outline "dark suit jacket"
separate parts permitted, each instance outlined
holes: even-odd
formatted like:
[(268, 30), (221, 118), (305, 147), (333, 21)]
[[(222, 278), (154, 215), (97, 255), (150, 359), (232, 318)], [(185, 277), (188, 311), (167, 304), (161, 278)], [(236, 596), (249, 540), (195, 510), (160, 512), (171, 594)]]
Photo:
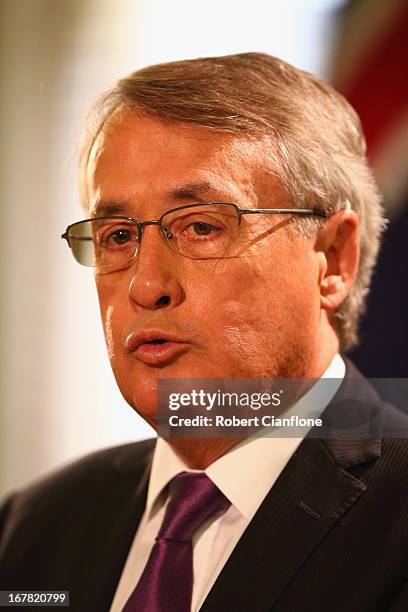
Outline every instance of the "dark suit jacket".
[[(359, 397), (347, 401), (349, 419), (364, 414), (375, 424), (376, 434), (366, 439), (325, 439), (305, 438), (268, 494), (230, 557), (202, 607), (202, 612), (263, 612), (269, 610), (276, 612), (347, 612), (408, 611), (408, 440), (400, 437), (383, 437), (384, 429), (407, 432), (407, 417), (382, 402), (367, 381), (348, 362), (344, 389), (353, 376), (358, 378)], [(148, 440), (94, 453), (12, 496), (0, 511), (0, 589), (70, 590), (71, 610), (78, 612), (108, 612), (134, 535), (144, 509), (154, 441)]]

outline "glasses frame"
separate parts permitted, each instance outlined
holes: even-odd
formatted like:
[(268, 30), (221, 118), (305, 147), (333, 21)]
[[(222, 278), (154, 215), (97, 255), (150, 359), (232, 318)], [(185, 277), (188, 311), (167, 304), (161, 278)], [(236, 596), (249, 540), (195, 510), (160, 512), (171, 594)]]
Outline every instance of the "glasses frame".
[[(116, 215), (110, 215), (85, 219), (68, 225), (65, 231), (60, 237), (66, 240), (69, 247), (72, 249), (69, 238), (69, 232), (72, 227), (80, 224), (92, 221), (101, 221), (111, 219), (125, 220), (132, 222), (136, 225), (138, 233), (138, 244), (140, 249), (143, 233), (143, 228), (149, 225), (158, 225), (162, 235), (166, 242), (170, 241), (172, 237), (171, 233), (164, 228), (163, 224), (163, 220), (168, 214), (189, 208), (199, 207), (222, 204), (231, 206), (235, 209), (238, 219), (238, 226), (241, 222), (242, 216), (252, 214), (286, 214), (304, 216), (313, 216), (323, 218), (327, 218), (328, 214), (323, 211), (315, 209), (271, 209), (267, 208), (247, 209), (243, 209), (233, 202), (199, 202), (180, 206), (167, 211), (161, 215), (159, 219), (153, 220), (140, 221), (130, 216)], [(82, 240), (87, 240), (87, 238), (82, 238)]]

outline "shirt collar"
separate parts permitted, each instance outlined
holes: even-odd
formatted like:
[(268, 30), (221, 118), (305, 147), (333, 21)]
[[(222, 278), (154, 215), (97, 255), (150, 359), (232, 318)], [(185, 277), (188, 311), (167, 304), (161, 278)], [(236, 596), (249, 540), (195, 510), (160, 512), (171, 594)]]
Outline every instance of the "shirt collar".
[[(264, 437), (251, 437), (241, 442), (211, 464), (204, 471), (241, 514), (250, 521), (269, 490), (276, 480), (300, 442), (302, 438), (294, 438), (272, 437), (268, 436)], [(182, 471), (200, 472), (204, 470), (194, 470), (187, 466), (166, 441), (162, 438), (158, 438), (154, 452), (146, 505), (147, 516), (151, 516), (154, 507), (165, 487), (172, 478)], [(325, 409), (337, 391), (345, 374), (345, 364), (340, 355), (336, 354), (321, 378), (338, 379), (334, 384), (322, 386), (318, 393), (318, 381), (289, 411), (305, 414), (312, 410), (314, 414)], [(304, 437), (309, 428), (302, 431)]]

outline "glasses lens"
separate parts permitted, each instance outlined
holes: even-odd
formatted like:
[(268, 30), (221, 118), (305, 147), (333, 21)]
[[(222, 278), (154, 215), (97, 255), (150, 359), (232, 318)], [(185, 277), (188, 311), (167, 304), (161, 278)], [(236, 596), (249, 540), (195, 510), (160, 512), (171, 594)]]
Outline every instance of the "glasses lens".
[(218, 258), (232, 256), (236, 253), (238, 242), (238, 215), (233, 205), (229, 204), (208, 204), (206, 205), (196, 205), (167, 213), (163, 218), (162, 223), (163, 233), (170, 246), (179, 253), (184, 256), (195, 259)]
[(95, 267), (103, 271), (110, 271), (119, 270), (127, 267), (137, 251), (138, 241), (138, 234), (136, 224), (128, 220), (117, 218), (97, 219), (80, 222), (71, 227), (68, 234), (70, 245), (75, 259), (82, 265)]

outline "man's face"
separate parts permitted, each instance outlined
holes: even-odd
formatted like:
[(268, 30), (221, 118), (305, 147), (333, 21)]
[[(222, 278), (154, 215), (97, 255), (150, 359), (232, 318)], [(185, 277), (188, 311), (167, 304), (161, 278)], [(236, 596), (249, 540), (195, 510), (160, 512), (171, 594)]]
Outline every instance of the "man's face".
[[(155, 225), (145, 226), (139, 253), (132, 265), (126, 269), (106, 274), (96, 274), (96, 281), (109, 356), (117, 382), (124, 397), (150, 424), (156, 409), (156, 382), (158, 378), (254, 378), (310, 375), (318, 350), (320, 303), (317, 260), (312, 241), (294, 232), (288, 215), (247, 215), (242, 218), (242, 226), (250, 238), (238, 257), (223, 259), (189, 259), (171, 250)], [(90, 216), (103, 216), (111, 211), (143, 221), (157, 219), (166, 211), (179, 206), (202, 201), (234, 202), (242, 208), (290, 208), (289, 203), (277, 179), (261, 173), (261, 146), (251, 145), (228, 135), (215, 134), (203, 128), (178, 124), (165, 124), (155, 119), (126, 116), (100, 135), (93, 149), (88, 169)], [(167, 341), (156, 345), (154, 339)]]

